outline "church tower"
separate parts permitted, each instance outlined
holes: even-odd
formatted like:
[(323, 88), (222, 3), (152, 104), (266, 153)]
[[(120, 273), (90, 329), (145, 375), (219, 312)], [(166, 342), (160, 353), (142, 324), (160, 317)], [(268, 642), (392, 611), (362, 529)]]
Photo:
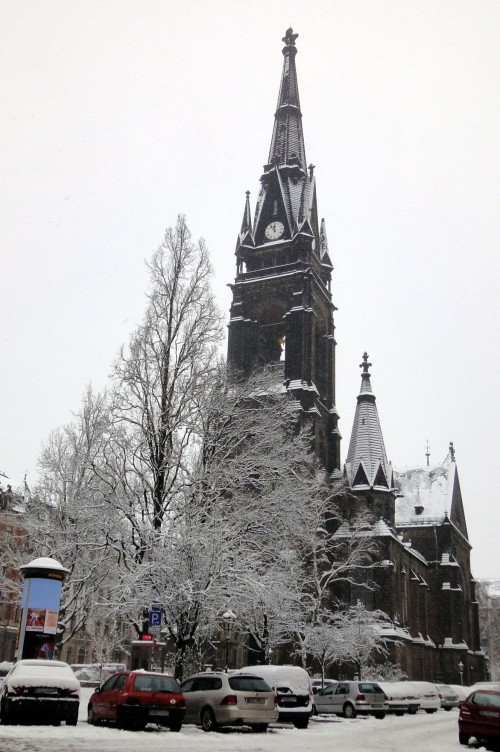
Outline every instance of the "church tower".
[(307, 166), (295, 61), (297, 35), (289, 28), (283, 40), (283, 69), (268, 160), (261, 178), (261, 185), (252, 223), (249, 192), (247, 192), (243, 218), (236, 246), (236, 277), (232, 287), (228, 345), (228, 362), (231, 367), (246, 375), (257, 367), (267, 367), (275, 372), (277, 380), (299, 400), (304, 412), (314, 417), (316, 451), (328, 472), (335, 476), (340, 474), (340, 435), (337, 427), (338, 415), (335, 405), (335, 346), (331, 276), (333, 268), (328, 251), (325, 221), (318, 218), (314, 165)]

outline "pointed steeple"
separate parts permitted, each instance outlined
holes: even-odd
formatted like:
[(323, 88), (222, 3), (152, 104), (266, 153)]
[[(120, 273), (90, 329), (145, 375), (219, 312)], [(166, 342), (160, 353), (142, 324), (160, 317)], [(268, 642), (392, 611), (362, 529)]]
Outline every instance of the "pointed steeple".
[(380, 490), (393, 488), (392, 467), (388, 462), (380, 423), (371, 384), (371, 377), (369, 370), (372, 364), (368, 362), (368, 356), (366, 351), (363, 356), (363, 361), (360, 365), (362, 371), (360, 392), (357, 398), (357, 404), (349, 448), (346, 463), (346, 474), (351, 488), (376, 488)]
[(295, 44), (298, 34), (294, 34), (290, 27), (283, 38), (285, 45), (282, 51), (284, 56), (283, 68), (268, 162), (270, 164), (277, 163), (281, 165), (294, 163), (298, 162), (302, 168), (306, 172), (305, 148), (302, 129), (302, 117), (300, 105), (295, 59), (297, 51)]
[(290, 27), (283, 38), (285, 45), (282, 51), (284, 56), (283, 68), (268, 160), (261, 178), (262, 185), (256, 207), (254, 227), (254, 236), (256, 245), (263, 245), (278, 238), (265, 236), (265, 229), (272, 223), (278, 222), (281, 230), (279, 238), (284, 241), (294, 238), (301, 231), (319, 240), (319, 230), (317, 226), (317, 217), (315, 183), (313, 175), (314, 167), (308, 173), (305, 151), (295, 58), (297, 51), (295, 43), (298, 36)]
[(240, 231), (238, 235), (236, 250), (237, 254), (239, 248), (243, 245), (254, 245), (252, 230), (252, 223), (250, 207), (250, 191), (246, 190), (246, 196), (245, 207)]

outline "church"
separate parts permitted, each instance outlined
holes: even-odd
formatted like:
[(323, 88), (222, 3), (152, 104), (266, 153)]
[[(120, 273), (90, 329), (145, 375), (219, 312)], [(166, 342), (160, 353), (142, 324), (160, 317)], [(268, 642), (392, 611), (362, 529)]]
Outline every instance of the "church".
[(314, 448), (332, 482), (344, 479), (351, 494), (372, 513), (373, 525), (370, 534), (378, 539), (378, 560), (361, 587), (344, 582), (340, 596), (346, 604), (362, 600), (367, 608), (383, 610), (389, 617), (385, 635), (391, 646), (390, 661), (401, 666), (410, 679), (470, 685), (487, 677), (487, 662), (480, 645), (478, 604), (475, 595), (475, 582), (470, 569), (470, 547), (453, 444), (443, 465), (397, 473), (387, 459), (367, 352), (362, 357), (360, 387), (346, 461), (342, 465), (335, 390), (335, 307), (332, 297), (332, 267), (324, 219), (319, 219), (314, 165), (307, 165), (296, 67), (297, 35), (289, 28), (283, 40), (283, 67), (268, 159), (260, 180), (260, 189), (253, 213), (248, 191), (236, 247), (236, 276), (233, 283), (228, 338), (228, 364), (245, 375), (260, 365), (271, 369), (280, 385), (300, 402), (303, 413), (311, 417), (314, 427)]

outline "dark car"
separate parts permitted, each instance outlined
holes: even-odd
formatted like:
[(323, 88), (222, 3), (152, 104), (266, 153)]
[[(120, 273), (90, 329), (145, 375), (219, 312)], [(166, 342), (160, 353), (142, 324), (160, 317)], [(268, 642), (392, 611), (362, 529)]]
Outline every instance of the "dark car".
[(500, 691), (478, 689), (470, 694), (465, 701), (461, 702), (459, 708), (459, 743), (467, 746), (470, 738), (474, 736), (479, 743), (500, 740)]
[(173, 676), (140, 671), (120, 672), (110, 677), (90, 698), (88, 706), (88, 723), (95, 725), (105, 722), (113, 722), (128, 730), (143, 730), (148, 723), (154, 723), (169, 727), (171, 731), (180, 731), (186, 710), (184, 695)]
[(15, 663), (4, 679), (0, 687), (0, 716), (3, 724), (16, 723), (26, 723), (47, 721), (57, 725), (63, 720), (68, 725), (76, 725), (78, 721), (80, 694), (80, 683), (67, 663), (61, 661), (51, 660), (24, 659)]

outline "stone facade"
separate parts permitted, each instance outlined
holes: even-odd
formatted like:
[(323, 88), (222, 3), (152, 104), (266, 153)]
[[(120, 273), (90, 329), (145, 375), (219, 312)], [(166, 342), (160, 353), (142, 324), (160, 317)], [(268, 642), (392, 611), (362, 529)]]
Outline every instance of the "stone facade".
[(319, 221), (314, 166), (306, 163), (295, 60), (297, 35), (289, 29), (284, 38), (284, 63), (268, 161), (264, 167), (253, 222), (248, 191), (242, 223), (236, 246), (236, 277), (233, 284), (229, 326), (228, 361), (233, 370), (246, 374), (261, 365), (274, 370), (280, 390), (291, 392), (300, 403), (304, 414), (315, 418), (315, 450), (333, 480), (343, 475), (356, 504), (365, 505), (373, 515), (372, 534), (379, 544), (378, 557), (370, 574), (370, 589), (343, 584), (337, 594), (350, 604), (361, 598), (367, 607), (384, 611), (389, 617), (385, 631), (392, 644), (392, 658), (412, 679), (465, 683), (486, 678), (486, 662), (480, 645), (478, 611), (470, 565), (470, 549), (453, 446), (444, 466), (396, 474), (387, 459), (366, 352), (363, 357), (361, 387), (345, 466), (340, 464), (340, 437), (335, 399), (335, 333), (331, 287), (332, 269), (324, 220)]

